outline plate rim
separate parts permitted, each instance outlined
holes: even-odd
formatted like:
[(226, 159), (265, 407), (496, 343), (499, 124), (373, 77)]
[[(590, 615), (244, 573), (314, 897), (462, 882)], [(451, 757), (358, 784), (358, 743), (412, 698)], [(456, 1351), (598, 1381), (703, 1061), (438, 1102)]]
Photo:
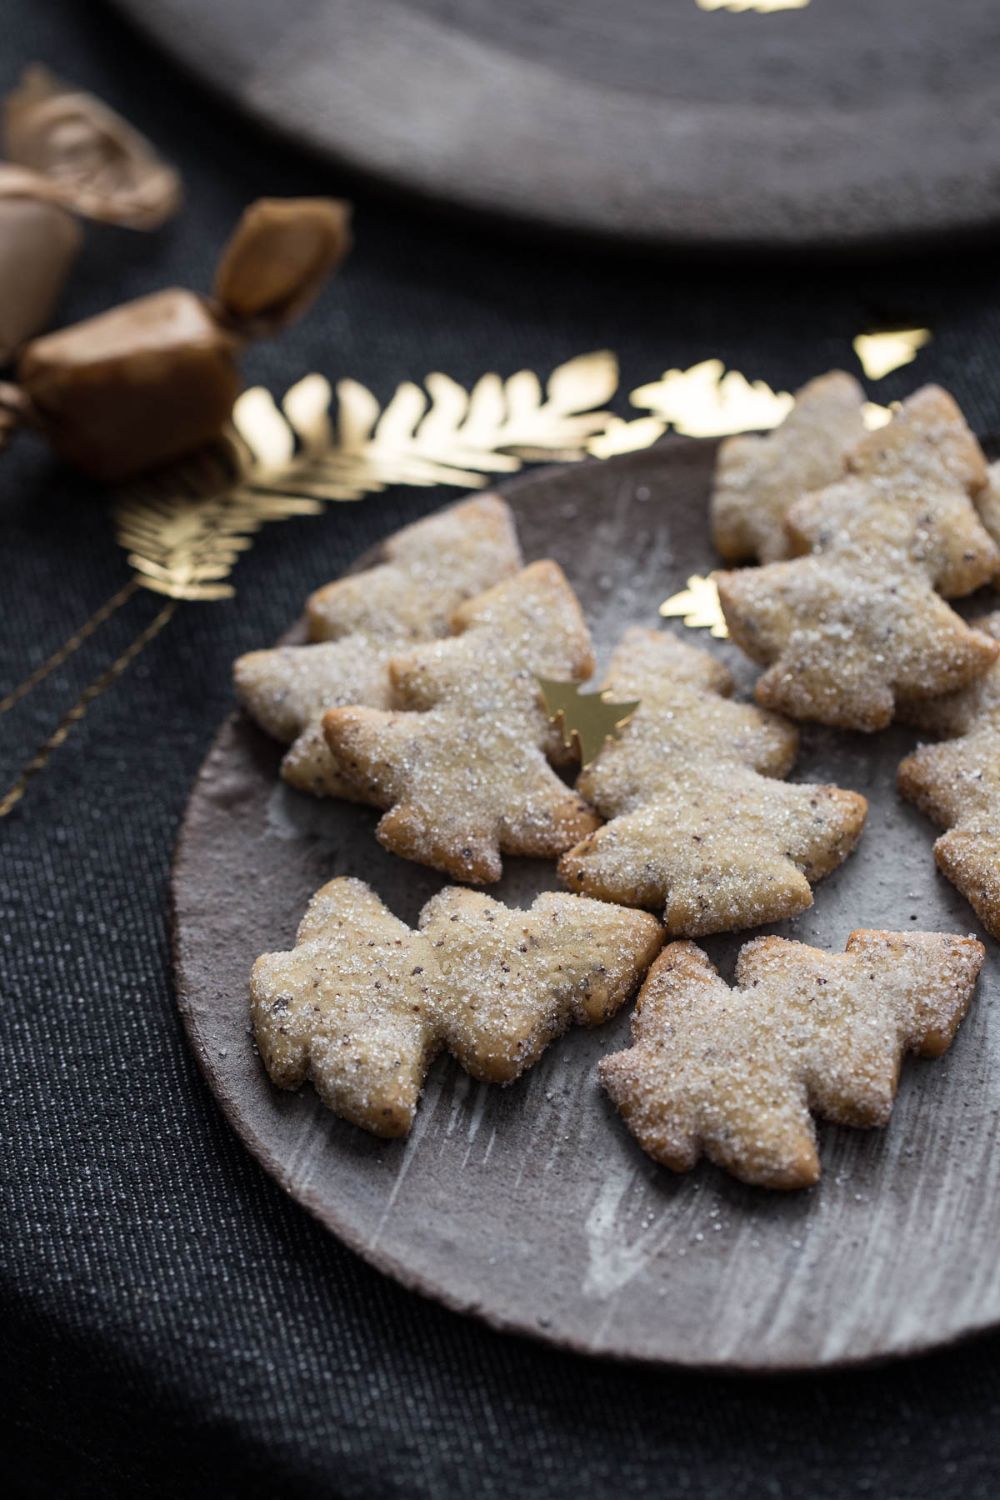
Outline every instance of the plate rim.
[[(926, 252), (937, 245), (990, 240), (1000, 221), (1000, 180), (983, 169), (970, 179), (967, 170), (939, 171), (929, 179), (915, 161), (909, 164), (910, 184), (891, 223), (886, 220), (886, 185), (908, 180), (901, 167), (865, 187), (853, 223), (839, 205), (855, 185), (842, 174), (828, 183), (822, 198), (839, 217), (834, 223), (803, 230), (775, 171), (775, 185), (737, 199), (720, 225), (717, 208), (729, 195), (722, 180), (703, 191), (715, 206), (715, 220), (706, 223), (700, 183), (650, 184), (644, 197), (634, 199), (621, 187), (622, 173), (610, 159), (602, 167), (604, 181), (591, 181), (582, 201), (552, 210), (553, 193), (505, 181), (503, 194), (478, 186), (484, 164), (468, 157), (460, 170), (424, 165), (418, 157), (397, 168), (392, 141), (373, 146), (373, 125), (380, 114), (355, 114), (336, 140), (315, 125), (310, 111), (242, 92), (233, 67), (213, 66), (206, 50), (177, 23), (167, 2), (150, 5), (144, 0), (113, 0), (128, 22), (224, 103), (273, 136), (405, 200), (529, 232), (560, 236), (583, 235), (596, 242), (650, 250), (704, 251), (721, 255), (813, 252), (862, 253)], [(941, 202), (958, 192), (964, 206), (952, 219), (928, 219), (925, 205), (929, 198)], [(672, 113), (666, 99), (657, 109), (650, 105), (642, 136), (654, 139)], [(1000, 86), (973, 96), (979, 104), (968, 116), (971, 125), (983, 119), (989, 99), (1000, 112)], [(651, 225), (649, 203), (653, 191), (664, 203)], [(607, 87), (606, 98), (634, 99), (630, 91)], [(472, 38), (490, 57), (508, 56), (500, 46), (489, 47)], [(852, 160), (871, 161), (871, 151), (852, 146)], [(764, 213), (754, 211), (754, 202), (766, 205)], [(413, 13), (396, 5), (407, 20)]]

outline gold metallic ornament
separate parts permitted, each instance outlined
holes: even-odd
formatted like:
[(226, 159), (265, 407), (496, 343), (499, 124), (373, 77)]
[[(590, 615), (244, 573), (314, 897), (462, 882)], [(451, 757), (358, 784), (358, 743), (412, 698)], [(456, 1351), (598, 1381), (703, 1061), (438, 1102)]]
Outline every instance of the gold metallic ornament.
[(873, 402), (866, 402), (862, 409), (862, 420), (867, 430), (874, 430), (884, 426), (891, 420), (898, 403), (893, 403), (888, 406), (884, 406)]
[(659, 380), (637, 388), (630, 395), (631, 404), (650, 410), (655, 416), (678, 432), (692, 437), (714, 437), (749, 431), (768, 430), (779, 425), (793, 408), (794, 398), (790, 392), (776, 392), (762, 380), (749, 381), (740, 371), (726, 369), (721, 359), (711, 357), (685, 370), (669, 369)]
[(853, 341), (853, 347), (865, 374), (869, 379), (880, 380), (890, 373), (913, 362), (919, 351), (932, 340), (931, 330), (924, 328), (904, 328), (858, 334)]
[(268, 428), (269, 460), (276, 467), (280, 427), (285, 427), (283, 456), (290, 467), (285, 478), (296, 493), (317, 494), (326, 499), (354, 500), (392, 485), (484, 487), (491, 475), (516, 473), (528, 460), (575, 460), (585, 455), (594, 436), (606, 430), (611, 414), (602, 409), (619, 385), (617, 358), (607, 350), (573, 358), (553, 371), (543, 387), (533, 371), (523, 370), (505, 379), (487, 372), (469, 390), (439, 371), (428, 375), (422, 385), (404, 381), (383, 409), (368, 388), (353, 380), (340, 380), (334, 389), (321, 375), (309, 375), (288, 391), (280, 407), (265, 413), (266, 393), (254, 393), (252, 406), (244, 396), (233, 413), (236, 428), (253, 455), (261, 457), (261, 433)]
[[(775, 392), (764, 380), (749, 380), (740, 370), (726, 370), (723, 360), (712, 357), (684, 370), (671, 368), (662, 377), (631, 392), (630, 401), (635, 407), (648, 408), (653, 415), (627, 422), (612, 417), (607, 429), (590, 442), (590, 452), (601, 458), (647, 446), (670, 427), (680, 434), (701, 438), (729, 436), (746, 432), (771, 430), (779, 425), (791, 411), (795, 399), (790, 392)], [(891, 408), (872, 402), (866, 403), (862, 417), (869, 429), (884, 425), (891, 419)]]
[(665, 422), (652, 416), (627, 420), (611, 415), (604, 430), (596, 434), (587, 444), (588, 452), (595, 458), (604, 459), (648, 448), (662, 436), (668, 428)]
[(804, 9), (810, 4), (810, 0), (696, 0), (697, 8), (707, 12), (725, 11), (732, 13), (741, 13), (752, 12), (767, 14)]
[(424, 388), (406, 381), (382, 411), (372, 393), (355, 381), (338, 382), (335, 414), (331, 383), (314, 373), (290, 388), (279, 407), (264, 388), (251, 388), (235, 402), (232, 433), (211, 451), (131, 484), (115, 510), (116, 533), (140, 586), (176, 599), (217, 600), (233, 596), (228, 574), (266, 521), (318, 513), (326, 502), (354, 501), (392, 485), (484, 487), (493, 473), (514, 473), (530, 458), (581, 458), (591, 435), (607, 423), (608, 412), (588, 409), (613, 394), (618, 382), (615, 356), (601, 352), (576, 358), (551, 373), (544, 390), (534, 373), (525, 370), (505, 380), (494, 374), (483, 375), (469, 392), (445, 375), (428, 375)]
[(581, 770), (592, 763), (609, 737), (618, 738), (621, 730), (629, 721), (639, 706), (639, 700), (613, 702), (608, 691), (583, 693), (577, 683), (554, 680), (539, 676), (538, 680), (547, 712), (552, 723), (558, 725), (565, 749), (575, 749), (580, 756)]
[(686, 627), (698, 629), (709, 629), (713, 637), (723, 639), (729, 636), (720, 602), (717, 587), (713, 577), (705, 577), (696, 574), (689, 577), (685, 589), (669, 597), (659, 607), (659, 614), (664, 618), (680, 617)]

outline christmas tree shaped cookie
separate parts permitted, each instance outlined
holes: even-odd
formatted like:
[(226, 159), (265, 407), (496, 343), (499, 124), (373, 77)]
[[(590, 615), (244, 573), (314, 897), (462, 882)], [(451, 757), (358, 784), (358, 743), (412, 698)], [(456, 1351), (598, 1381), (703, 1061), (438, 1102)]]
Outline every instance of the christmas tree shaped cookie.
[(892, 719), (897, 698), (933, 697), (962, 687), (989, 668), (1000, 648), (994, 640), (969, 628), (941, 597), (966, 594), (991, 578), (1000, 564), (1000, 551), (983, 527), (970, 496), (981, 491), (986, 477), (979, 447), (950, 397), (933, 387), (915, 394), (888, 426), (868, 435), (850, 458), (851, 476), (795, 503), (785, 521), (793, 546), (812, 551), (789, 561), (717, 576), (720, 600), (732, 638), (755, 660), (769, 667), (757, 684), (756, 697), (763, 706), (836, 726), (869, 731), (883, 727)]
[(322, 732), (321, 717), (328, 708), (346, 704), (389, 705), (388, 662), (393, 653), (412, 643), (448, 634), (450, 615), (460, 602), (519, 570), (521, 560), (512, 517), (505, 501), (484, 495), (399, 531), (387, 544), (383, 564), (334, 582), (314, 593), (308, 603), (309, 634), (316, 644), (255, 651), (237, 659), (234, 671), (237, 694), (249, 714), (269, 735), (291, 746), (282, 763), (282, 777), (297, 789), (317, 795), (349, 796)]
[(669, 934), (692, 936), (747, 927), (792, 916), (813, 904), (811, 884), (834, 869), (851, 851), (863, 827), (867, 804), (861, 795), (830, 786), (782, 782), (794, 762), (799, 737), (792, 725), (753, 706), (727, 701), (733, 685), (727, 669), (709, 654), (665, 634), (634, 628), (626, 633), (613, 658), (606, 685), (616, 699), (640, 699), (634, 715), (580, 777), (577, 789), (609, 822), (563, 856), (558, 871), (570, 888), (601, 899), (662, 909)]
[(559, 735), (548, 721), (538, 677), (582, 681), (594, 668), (589, 636), (579, 605), (559, 566), (544, 560), (461, 606), (453, 617), (454, 637), (393, 657), (390, 667), (394, 711), (352, 706), (330, 710), (323, 719), (327, 739), (352, 796), (386, 810), (376, 834), (391, 851), (475, 883), (495, 881), (502, 873), (501, 852), (553, 858), (598, 825), (592, 810), (558, 777), (549, 762), (566, 758)]
[(975, 495), (975, 502), (983, 525), (994, 540), (1000, 543), (1000, 462), (995, 462), (988, 467), (986, 485)]
[(991, 579), (1000, 567), (1000, 550), (983, 526), (975, 502), (987, 489), (988, 477), (983, 452), (953, 398), (941, 388), (930, 386), (920, 389), (904, 403), (888, 425), (868, 434), (847, 458), (848, 477), (798, 500), (790, 509), (785, 522), (794, 551), (827, 554), (843, 550), (902, 556), (917, 567), (945, 598), (964, 596)]
[(600, 1062), (601, 1079), (641, 1147), (673, 1171), (688, 1171), (702, 1154), (746, 1182), (769, 1188), (793, 1189), (813, 1184), (821, 1174), (811, 1111), (845, 1126), (882, 1126), (889, 1120), (904, 1052), (936, 1057), (948, 1048), (966, 1011), (985, 953), (974, 939), (940, 934), (855, 931), (841, 956), (775, 937), (758, 938), (741, 949), (732, 990), (696, 944), (675, 942), (663, 950), (644, 983), (633, 1019), (631, 1047)]
[[(908, 705), (904, 718), (930, 733), (958, 736), (939, 744), (923, 746), (903, 761), (899, 770), (899, 790), (946, 831), (933, 847), (939, 868), (966, 897), (991, 935), (1000, 939), (1000, 663), (966, 689), (933, 701)], [(977, 621), (977, 628), (1000, 641), (1000, 611)]]
[(845, 472), (847, 456), (863, 438), (865, 430), (862, 418), (864, 394), (856, 379), (844, 372), (836, 370), (811, 381), (796, 393), (794, 409), (774, 431), (766, 435), (740, 434), (726, 439), (718, 448), (711, 511), (714, 542), (724, 559), (731, 564), (755, 559), (766, 563), (788, 557), (790, 549), (784, 523), (787, 512), (797, 499), (838, 479)]
[(278, 1086), (294, 1089), (310, 1079), (325, 1104), (348, 1120), (380, 1136), (402, 1136), (410, 1129), (427, 1069), (436, 1053), (445, 1047), (475, 1078), (504, 1084), (535, 1063), (547, 1044), (570, 1024), (593, 1025), (608, 1019), (629, 997), (661, 945), (662, 931), (652, 917), (565, 895), (545, 893), (526, 911), (511, 909), (478, 892), (449, 888), (425, 905), (416, 932), (394, 917), (365, 883), (343, 877), (330, 882), (313, 897), (292, 950), (258, 958), (251, 978), (251, 1012), (256, 1042), (268, 1073)]

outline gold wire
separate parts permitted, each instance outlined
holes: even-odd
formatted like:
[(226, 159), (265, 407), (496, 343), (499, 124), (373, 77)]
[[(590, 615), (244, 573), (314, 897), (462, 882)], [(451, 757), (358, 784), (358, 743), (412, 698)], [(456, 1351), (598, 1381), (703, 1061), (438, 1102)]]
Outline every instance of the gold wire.
[(32, 778), (46, 767), (53, 752), (63, 744), (76, 724), (81, 721), (91, 703), (118, 679), (141, 652), (164, 628), (177, 609), (178, 600), (170, 600), (114, 661), (111, 665), (87, 686), (73, 705), (64, 715), (51, 735), (39, 746), (0, 801), (0, 819), (6, 817), (21, 800)]
[(137, 592), (138, 582), (133, 578), (94, 612), (54, 653), (21, 683), (0, 700), (0, 715), (9, 711), (69, 658), (90, 636)]

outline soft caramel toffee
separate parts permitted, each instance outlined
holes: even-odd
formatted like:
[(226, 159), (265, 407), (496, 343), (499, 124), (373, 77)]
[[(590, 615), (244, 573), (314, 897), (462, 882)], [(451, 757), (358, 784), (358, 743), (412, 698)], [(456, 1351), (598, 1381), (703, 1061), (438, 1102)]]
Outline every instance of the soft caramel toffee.
[(237, 357), (248, 340), (276, 332), (304, 313), (350, 246), (348, 205), (329, 199), (259, 200), (245, 212), (222, 256), (212, 299), (181, 289), (168, 289), (136, 300), (28, 343), (18, 361), (16, 394), (25, 420), (38, 427), (64, 459), (101, 480), (116, 481), (165, 463), (217, 439), (228, 419), (241, 384)]

